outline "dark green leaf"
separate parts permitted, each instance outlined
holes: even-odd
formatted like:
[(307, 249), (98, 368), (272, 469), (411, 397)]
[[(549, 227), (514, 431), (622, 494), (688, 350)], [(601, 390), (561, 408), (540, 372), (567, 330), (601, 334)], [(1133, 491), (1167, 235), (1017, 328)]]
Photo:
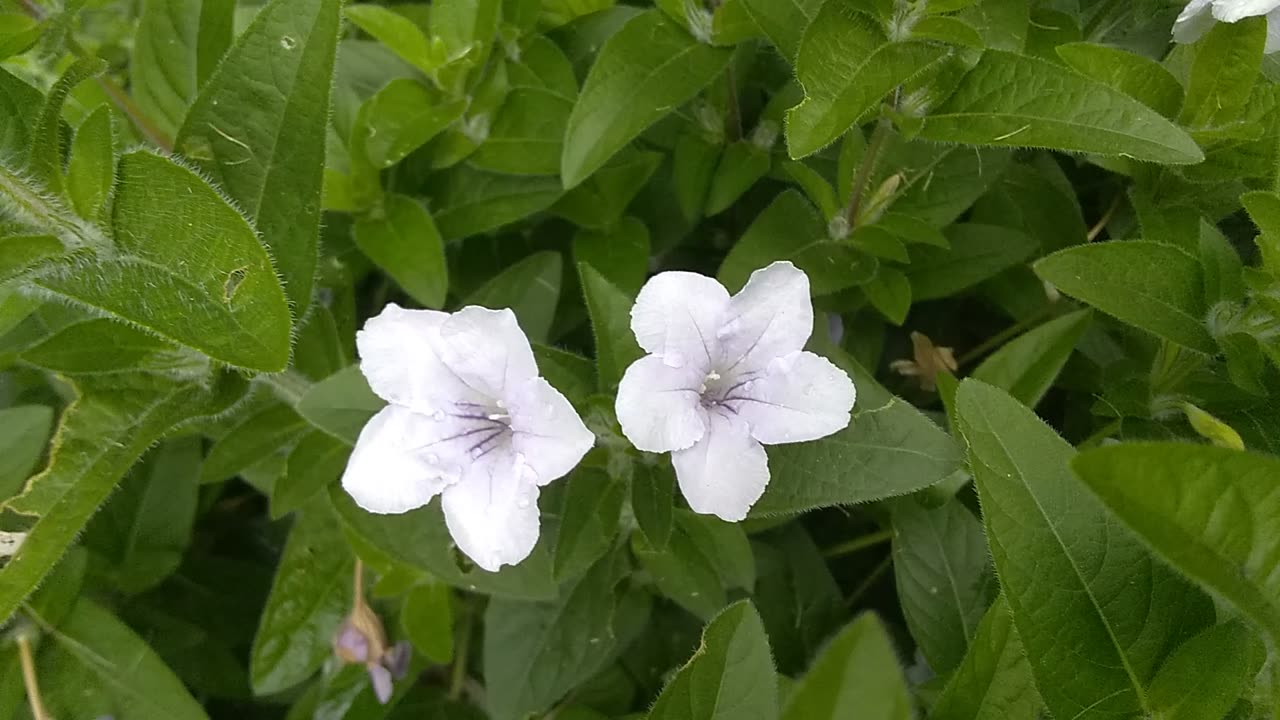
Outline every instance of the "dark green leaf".
[(1087, 310), (1071, 313), (1046, 323), (1022, 335), (1000, 348), (973, 371), (972, 377), (1002, 389), (1029, 407), (1034, 408), (1056, 380), (1091, 321), (1091, 313)]
[(281, 517), (301, 507), (322, 490), (339, 479), (344, 469), (351, 449), (350, 445), (323, 431), (315, 430), (303, 435), (288, 456), (285, 474), (277, 480), (272, 489), (270, 510), (273, 517)]
[(53, 412), (51, 408), (41, 405), (26, 405), (0, 409), (0, 426), (6, 429), (0, 436), (0, 499), (7, 499), (21, 490), (22, 486), (32, 473), (44, 453), (53, 421)]
[(952, 295), (988, 279), (1026, 259), (1036, 251), (1037, 244), (1034, 239), (1021, 232), (997, 226), (972, 223), (960, 223), (947, 228), (945, 234), (950, 244), (949, 249), (921, 245), (911, 249), (911, 263), (905, 269), (911, 284), (913, 299), (917, 301), (942, 298)]
[(650, 237), (648, 229), (643, 222), (628, 215), (616, 227), (608, 231), (579, 230), (573, 237), (573, 255), (576, 262), (589, 265), (621, 290), (633, 295), (639, 292), (648, 274), (650, 251)]
[(406, 196), (395, 194), (389, 194), (384, 197), (381, 209), (356, 221), (353, 232), (355, 242), (362, 252), (400, 285), (410, 297), (428, 308), (441, 308), (444, 304), (448, 287), (448, 279), (443, 240), (430, 215), (418, 202)]
[(201, 482), (212, 483), (229, 479), (273, 454), (306, 429), (306, 423), (293, 408), (280, 404), (274, 404), (246, 418), (218, 440), (210, 449), (200, 473)]
[(447, 663), (452, 660), (454, 652), (454, 635), (452, 601), (452, 593), (446, 584), (428, 582), (413, 587), (406, 596), (401, 610), (400, 619), (404, 632), (409, 638), (415, 650), (421, 653), (433, 663)]
[(649, 547), (661, 550), (665, 548), (671, 535), (674, 522), (674, 507), (675, 479), (674, 474), (669, 467), (640, 464), (635, 464), (631, 485), (631, 505), (638, 527), (644, 535)]
[(595, 342), (595, 351), (600, 388), (606, 391), (616, 387), (627, 367), (643, 355), (631, 330), (629, 313), (633, 300), (631, 296), (619, 289), (592, 267), (580, 262), (578, 268), (587, 308), (590, 315)]
[(883, 625), (873, 613), (865, 613), (845, 628), (817, 658), (809, 670), (788, 694), (785, 709), (781, 716), (783, 720), (837, 720), (854, 717), (870, 720), (910, 720), (913, 715), (904, 677), (890, 639)]
[(1115, 47), (1082, 42), (1058, 45), (1055, 49), (1058, 55), (1073, 69), (1120, 92), (1137, 99), (1168, 118), (1176, 117), (1183, 104), (1184, 90), (1177, 80), (1164, 66), (1149, 58)]
[(352, 365), (311, 386), (299, 400), (295, 409), (300, 415), (315, 427), (350, 445), (354, 445), (361, 430), (370, 417), (385, 406), (385, 402), (373, 393), (357, 365)]
[(1151, 684), (1150, 695), (1158, 717), (1169, 720), (1219, 720), (1227, 715), (1244, 693), (1248, 683), (1257, 673), (1263, 656), (1261, 644), (1244, 623), (1237, 620), (1209, 628), (1177, 648), (1161, 668)]
[(582, 467), (569, 474), (555, 550), (554, 571), (556, 578), (575, 578), (609, 550), (618, 531), (618, 521), (626, 488), (624, 484), (613, 480), (601, 469)]
[(520, 326), (532, 341), (543, 342), (548, 338), (560, 294), (562, 270), (562, 261), (559, 254), (551, 251), (542, 251), (533, 254), (506, 269), (470, 295), (464, 300), (463, 305), (476, 305), (493, 309), (510, 308), (516, 315)]
[(959, 668), (947, 683), (929, 715), (931, 720), (1037, 720), (1043, 704), (1037, 692), (1030, 667), (1013, 623), (1008, 605), (1003, 596), (999, 596), (982, 619), (969, 650)]
[(432, 195), (435, 221), (444, 239), (450, 241), (495, 230), (550, 207), (562, 194), (560, 183), (553, 177), (530, 178), (486, 172), (461, 165), (447, 173), (440, 173), (439, 180), (428, 188), (428, 194)]
[(1241, 119), (1255, 83), (1267, 38), (1267, 27), (1264, 21), (1252, 17), (1239, 22), (1214, 23), (1204, 38), (1195, 44), (1195, 55), (1191, 65), (1185, 100), (1179, 119), (1182, 124), (1194, 128), (1220, 127)]
[(130, 65), (130, 91), (139, 108), (166, 136), (171, 137), (177, 132), (201, 84), (210, 76), (232, 41), (235, 4), (232, 0), (143, 0)]

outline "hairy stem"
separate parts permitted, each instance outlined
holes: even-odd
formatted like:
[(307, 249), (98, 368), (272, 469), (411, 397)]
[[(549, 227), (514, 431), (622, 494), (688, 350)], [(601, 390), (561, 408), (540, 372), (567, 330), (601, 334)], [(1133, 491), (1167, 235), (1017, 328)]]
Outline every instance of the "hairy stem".
[(887, 529), (864, 535), (834, 546), (824, 551), (824, 557), (832, 558), (854, 553), (867, 548), (875, 546), (892, 539), (894, 531)]
[(17, 642), (19, 650), (24, 685), (34, 720), (52, 720), (43, 703), (38, 684), (33, 656), (29, 638), (24, 635), (19, 635)]
[(856, 227), (856, 219), (865, 194), (866, 189), (874, 170), (878, 156), (888, 138), (891, 128), (890, 119), (881, 117), (877, 123), (852, 185), (851, 195), (845, 214), (849, 229)]

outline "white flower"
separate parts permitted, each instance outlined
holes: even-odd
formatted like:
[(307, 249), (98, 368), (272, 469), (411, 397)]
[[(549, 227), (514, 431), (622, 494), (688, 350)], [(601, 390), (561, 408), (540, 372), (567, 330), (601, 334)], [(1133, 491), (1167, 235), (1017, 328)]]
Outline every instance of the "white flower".
[(343, 487), (363, 509), (376, 513), (402, 513), (423, 506), (439, 493), (448, 529), (459, 548), (479, 566), (490, 572), (528, 557), (539, 534), (538, 488), (568, 473), (593, 445), (594, 438), (564, 396), (539, 376), (531, 348), (512, 311), (467, 307), (453, 314), (426, 310), (407, 310), (391, 304), (356, 335), (362, 370), (374, 392), (390, 403), (363, 428), (342, 479)]
[(1280, 0), (1190, 0), (1176, 20), (1173, 29), (1174, 41), (1181, 43), (1191, 43), (1199, 39), (1218, 21), (1233, 23), (1249, 17), (1265, 15), (1267, 19), (1267, 38), (1264, 52), (1269, 54), (1280, 51)]
[(681, 491), (693, 510), (731, 521), (743, 520), (771, 478), (763, 445), (799, 442), (825, 437), (847, 426), (856, 391), (848, 376), (826, 359), (802, 350), (812, 331), (814, 319), (807, 276), (789, 262), (777, 262), (753, 273), (743, 290), (731, 298), (725, 288), (709, 277), (685, 272), (664, 272), (647, 281), (631, 311), (632, 329), (641, 347), (651, 354), (630, 365), (621, 382), (616, 403), (617, 416), (624, 434), (640, 451), (670, 452)]

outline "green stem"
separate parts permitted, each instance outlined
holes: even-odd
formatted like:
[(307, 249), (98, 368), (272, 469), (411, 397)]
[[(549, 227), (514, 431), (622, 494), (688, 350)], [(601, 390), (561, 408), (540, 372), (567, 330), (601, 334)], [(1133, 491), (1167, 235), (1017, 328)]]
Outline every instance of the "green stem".
[(861, 598), (882, 575), (888, 570), (892, 563), (892, 555), (887, 555), (864, 579), (849, 597), (845, 601), (845, 607), (854, 607)]
[(727, 88), (727, 103), (728, 107), (726, 121), (726, 131), (731, 141), (735, 141), (743, 138), (743, 129), (737, 88), (736, 74), (731, 60), (726, 72)]
[(856, 226), (856, 219), (879, 154), (887, 140), (892, 127), (890, 119), (881, 117), (877, 123), (852, 185), (851, 194), (845, 215), (850, 231)]
[(45, 195), (27, 180), (6, 166), (0, 163), (0, 200), (7, 200), (13, 214), (34, 226), (55, 234), (72, 251), (84, 248), (100, 248), (108, 243), (93, 229), (86, 225), (64, 208), (55, 200)]
[(24, 635), (17, 637), (23, 679), (33, 719), (38, 720), (52, 720), (44, 706), (38, 683), (34, 660), (29, 638)]
[(963, 366), (975, 360), (990, 351), (999, 347), (1009, 340), (1023, 333), (1039, 324), (1041, 320), (1051, 313), (1051, 307), (1045, 307), (984, 341), (961, 356), (957, 361), (957, 366)]
[(311, 382), (306, 378), (294, 370), (286, 370), (280, 373), (259, 375), (256, 379), (271, 389), (279, 399), (291, 406), (295, 406), (302, 397), (311, 388)]
[(1077, 449), (1084, 449), (1098, 444), (1103, 440), (1115, 434), (1122, 426), (1122, 418), (1116, 418), (1099, 429), (1077, 445)]
[(868, 534), (834, 546), (824, 551), (824, 557), (832, 558), (855, 553), (862, 550), (891, 540), (893, 536), (893, 530), (887, 529)]
[(465, 609), (463, 615), (463, 621), (451, 674), (449, 693), (449, 698), (455, 701), (460, 699), (467, 678), (466, 669), (469, 658), (473, 621), (471, 609)]

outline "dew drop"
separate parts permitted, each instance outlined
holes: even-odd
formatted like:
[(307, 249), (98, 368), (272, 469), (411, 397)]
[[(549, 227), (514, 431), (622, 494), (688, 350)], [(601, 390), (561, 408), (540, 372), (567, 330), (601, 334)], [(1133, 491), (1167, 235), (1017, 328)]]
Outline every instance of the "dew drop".
[(433, 453), (429, 453), (426, 457), (426, 461), (428, 464), (435, 465), (439, 463), (439, 458), (437, 454)]
[(293, 37), (285, 35), (280, 38), (280, 44), (283, 49), (288, 50), (294, 49), (297, 45), (297, 41)]
[(529, 507), (531, 503), (530, 498), (525, 494), (521, 494), (517, 499), (517, 507), (524, 509)]
[(593, 637), (589, 639), (589, 643), (595, 645), (593, 644), (597, 644), (602, 640), (598, 637)]
[(690, 596), (695, 598), (700, 596), (700, 592), (696, 591), (690, 592)]
[(445, 417), (445, 413), (441, 410), (437, 409), (432, 415), (433, 420), (438, 422), (443, 421)]
[(725, 324), (718, 329), (716, 333), (716, 337), (722, 340), (738, 332), (741, 323), (735, 319)]

